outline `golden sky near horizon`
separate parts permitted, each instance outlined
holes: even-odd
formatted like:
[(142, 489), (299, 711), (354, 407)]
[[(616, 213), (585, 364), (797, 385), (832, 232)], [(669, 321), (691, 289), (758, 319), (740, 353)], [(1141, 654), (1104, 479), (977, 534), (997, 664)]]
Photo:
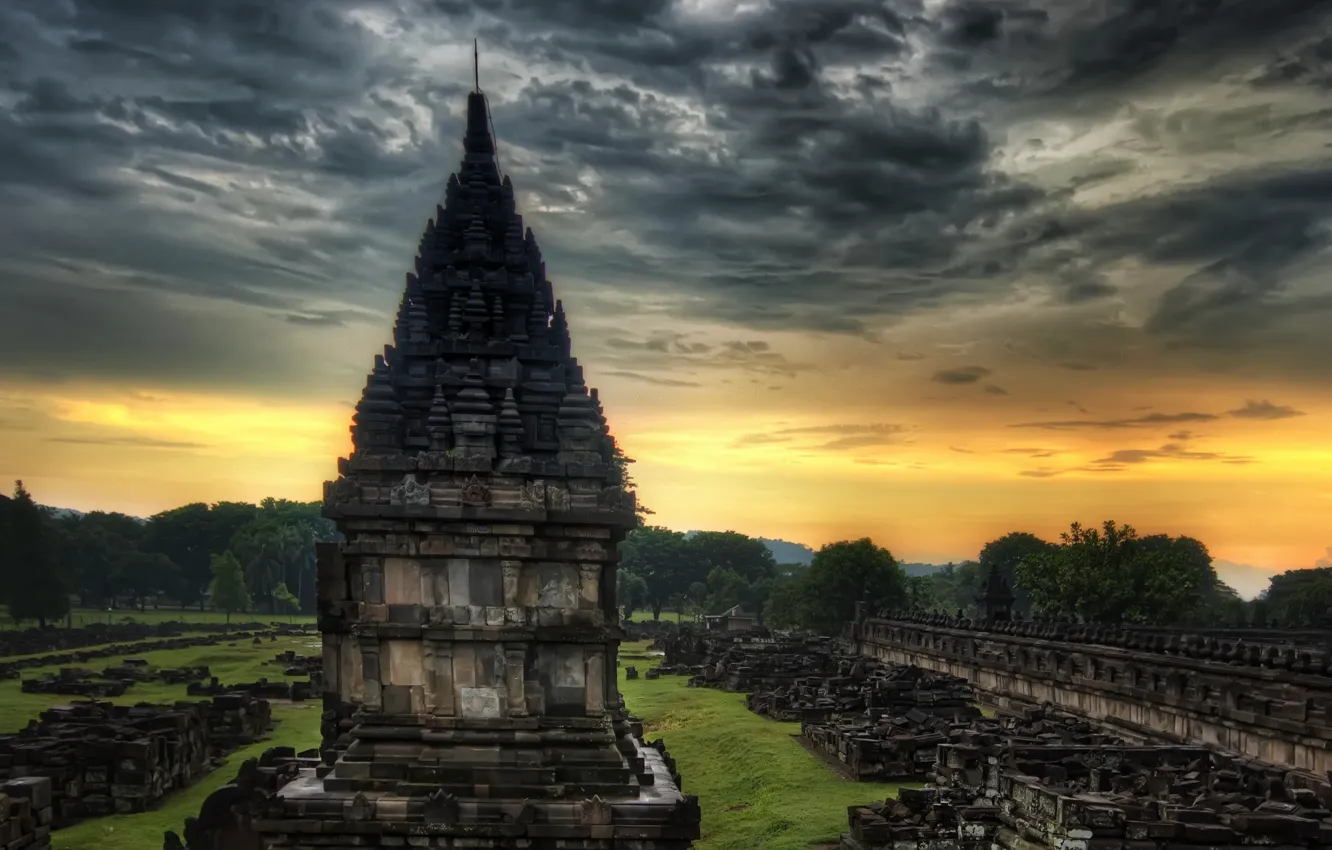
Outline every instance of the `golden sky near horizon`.
[(973, 558), (984, 541), (1018, 529), (1053, 539), (1072, 522), (1115, 521), (1203, 540), (1216, 558), (1252, 567), (1250, 593), (1273, 571), (1313, 566), (1332, 543), (1332, 119), (1326, 108), (1328, 11), (1238, 1), (1208, 14), (1114, 0), (989, 4), (967, 0), (818, 1), (539, 4), (526, 10), (419, 11), (411, 1), (326, 0), (277, 8), (261, 33), (248, 18), (140, 16), (57, 4), (0, 21), (18, 34), (0, 65), (16, 72), (0, 109), (0, 477), (23, 480), (43, 504), (146, 515), (190, 501), (315, 499), (349, 445), (348, 422), (374, 355), (387, 340), (415, 243), (459, 157), (473, 33), (487, 32), (483, 68), (501, 155), (569, 317), (575, 348), (657, 522), (678, 529), (728, 529), (812, 545), (867, 535), (908, 562)]

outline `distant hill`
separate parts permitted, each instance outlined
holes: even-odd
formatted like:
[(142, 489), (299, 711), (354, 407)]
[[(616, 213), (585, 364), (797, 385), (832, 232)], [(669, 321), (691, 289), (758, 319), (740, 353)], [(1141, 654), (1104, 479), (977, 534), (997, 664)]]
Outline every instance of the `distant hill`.
[(756, 538), (764, 543), (772, 554), (776, 562), (780, 564), (794, 564), (809, 565), (816, 551), (807, 546), (779, 539), (760, 538)]
[(1244, 599), (1254, 599), (1268, 588), (1271, 577), (1286, 571), (1285, 569), (1249, 565), (1214, 559), (1213, 566), (1218, 576), (1223, 582), (1231, 587)]
[(928, 576), (944, 568), (945, 565), (930, 564), (922, 563), (901, 563), (900, 566), (908, 577)]

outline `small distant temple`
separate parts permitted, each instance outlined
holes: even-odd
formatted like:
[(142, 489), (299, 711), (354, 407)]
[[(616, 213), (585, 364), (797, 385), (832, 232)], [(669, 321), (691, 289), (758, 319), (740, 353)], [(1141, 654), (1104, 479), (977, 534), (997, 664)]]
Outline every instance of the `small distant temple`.
[(705, 627), (708, 631), (719, 632), (745, 632), (759, 629), (759, 621), (756, 615), (743, 610), (742, 606), (738, 605), (719, 614), (704, 616)]
[(1012, 619), (1015, 597), (997, 565), (992, 565), (988, 571), (984, 588), (976, 598), (980, 621), (1005, 622)]
[(588, 389), (534, 235), (516, 211), (514, 187), (499, 171), (485, 97), (476, 90), (468, 95), (462, 166), (447, 182), (445, 203), (428, 222), (398, 310), (392, 342), (375, 360), (352, 421), (353, 452), (338, 463), (339, 476), (325, 485), (324, 511), (346, 540), (320, 549), (318, 594), (324, 658), (324, 739), (320, 766), (306, 768), (249, 809), (255, 816), (215, 835), (188, 839), (193, 850), (235, 850), (407, 847), (552, 850), (685, 850), (700, 835), (698, 799), (681, 793), (663, 749), (645, 745), (617, 690), (616, 545), (636, 523), (634, 495), (626, 490), (596, 389)]

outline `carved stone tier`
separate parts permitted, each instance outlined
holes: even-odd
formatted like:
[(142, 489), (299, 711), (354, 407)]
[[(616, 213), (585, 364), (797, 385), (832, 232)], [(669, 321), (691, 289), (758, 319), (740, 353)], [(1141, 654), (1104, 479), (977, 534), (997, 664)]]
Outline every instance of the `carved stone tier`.
[(607, 850), (686, 848), (698, 835), (698, 802), (681, 793), (668, 761), (628, 720), (616, 687), (618, 628), (615, 603), (617, 545), (637, 519), (599, 399), (586, 385), (535, 239), (515, 211), (513, 187), (496, 168), (484, 98), (470, 94), (463, 166), (446, 184), (446, 203), (428, 225), (406, 285), (391, 345), (377, 358), (352, 422), (353, 451), (325, 487), (325, 516), (335, 521), (344, 540), (319, 549), (319, 626), (323, 635), (325, 682), (322, 760), (266, 798), (251, 826), (266, 848), (361, 847), (573, 848)]

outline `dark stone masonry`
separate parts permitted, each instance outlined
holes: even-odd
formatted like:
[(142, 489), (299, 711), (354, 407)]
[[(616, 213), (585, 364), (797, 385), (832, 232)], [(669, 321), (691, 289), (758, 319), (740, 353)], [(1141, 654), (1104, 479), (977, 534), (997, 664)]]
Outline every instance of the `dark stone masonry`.
[(1272, 640), (1246, 640), (1088, 625), (980, 620), (932, 615), (898, 615), (858, 620), (848, 631), (854, 651), (883, 662), (915, 665), (969, 679), (982, 700), (1000, 708), (1047, 703), (1088, 718), (1132, 741), (1204, 744), (1216, 749), (1324, 778), (1332, 767), (1332, 658), (1324, 648)]
[(1311, 850), (1332, 846), (1332, 821), (1329, 817), (1327, 787), (1300, 788), (1299, 778), (1257, 763), (1228, 758), (1204, 747), (1086, 746), (982, 741), (941, 747), (928, 789), (901, 791), (898, 799), (848, 809), (849, 831), (841, 836), (841, 850), (1193, 850), (1252, 847)]
[(498, 171), (484, 96), (469, 94), (462, 167), (448, 179), (445, 204), (428, 225), (403, 297), (391, 345), (377, 358), (353, 420), (353, 451), (325, 489), (325, 515), (335, 521), (346, 542), (320, 548), (319, 621), (324, 646), (325, 740), (319, 763), (287, 766), (270, 781), (217, 792), (231, 802), (213, 830), (202, 815), (186, 831), (190, 849), (399, 847), (666, 850), (689, 847), (700, 832), (697, 799), (683, 794), (663, 749), (644, 744), (617, 691), (616, 544), (636, 525), (635, 497), (627, 491), (596, 391), (588, 389), (572, 350), (563, 304), (556, 300), (534, 237), (516, 211), (512, 183)]

